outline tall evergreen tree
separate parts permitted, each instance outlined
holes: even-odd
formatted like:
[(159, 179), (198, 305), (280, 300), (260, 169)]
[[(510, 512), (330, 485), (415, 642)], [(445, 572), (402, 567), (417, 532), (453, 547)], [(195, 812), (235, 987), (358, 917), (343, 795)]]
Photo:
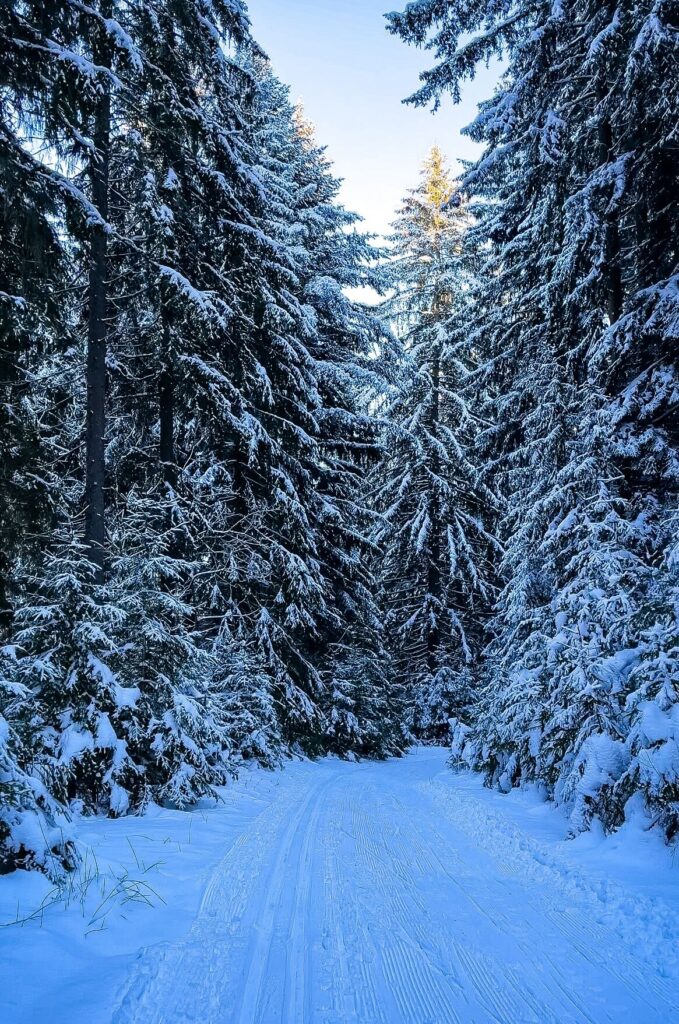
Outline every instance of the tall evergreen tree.
[[(204, 186), (194, 210), (196, 223), (206, 216), (206, 203), (216, 212), (214, 189), (226, 191), (230, 215), (239, 208), (237, 193), (256, 194), (222, 134), (229, 122), (238, 127), (236, 89), (226, 47), (248, 35), (243, 10), (233, 5), (214, 6), (212, 22), (194, 7), (103, 4), (85, 8), (77, 4), (18, 25), (25, 37), (44, 36), (49, 61), (17, 117), (21, 131), (34, 124), (43, 132), (48, 155), (43, 176), (70, 200), (65, 227), (73, 234), (74, 273), (80, 273), (86, 299), (86, 331), (80, 329), (80, 347), (68, 358), (72, 368), (82, 356), (84, 383), (76, 393), (87, 410), (84, 465), (74, 471), (74, 483), (57, 513), (62, 523), (20, 616), (18, 675), (32, 689), (42, 722), (35, 758), (44, 761), (53, 791), (62, 799), (81, 800), (87, 808), (119, 813), (142, 806), (150, 796), (186, 803), (224, 778), (222, 723), (205, 690), (210, 665), (191, 620), (196, 610), (187, 601), (197, 553), (177, 539), (186, 532), (173, 495), (161, 493), (171, 467), (172, 424), (167, 430), (167, 401), (160, 411), (163, 459), (148, 450), (157, 420), (139, 405), (145, 356), (154, 339), (153, 322), (167, 323), (163, 287), (202, 308), (204, 295), (188, 281), (193, 264), (182, 274), (167, 260), (170, 205), (152, 202), (152, 178), (159, 170), (167, 193), (178, 179), (167, 158), (192, 159), (192, 171)], [(161, 329), (157, 381), (167, 379), (162, 346), (168, 336)], [(83, 495), (84, 549), (74, 535)], [(75, 338), (82, 320), (75, 300), (72, 309)], [(169, 65), (161, 59), (180, 38)], [(183, 17), (183, 33), (168, 39)], [(235, 184), (226, 189), (225, 163)], [(63, 75), (64, 63), (74, 72), (70, 79)]]
[[(549, 5), (516, 5), (509, 16), (494, 7), (430, 1), (390, 16), (390, 29), (409, 41), (429, 44), (439, 58), (412, 101), (437, 103), (446, 90), (459, 99), (460, 81), (473, 75), (478, 63), (494, 54), (508, 54), (508, 67), (496, 96), (484, 104), (469, 131), (487, 150), (466, 176), (466, 186), (480, 196), (484, 206), (477, 238), (490, 254), (478, 300), (478, 337), (486, 365), (480, 377), (491, 427), (485, 432), (487, 466), (506, 494), (506, 586), (499, 604), (486, 688), (469, 750), (504, 787), (526, 778), (540, 778), (571, 811), (574, 828), (584, 827), (594, 812), (611, 828), (621, 821), (623, 793), (629, 794), (629, 759), (644, 741), (626, 700), (641, 664), (658, 659), (657, 593), (668, 593), (667, 523), (676, 504), (675, 359), (669, 354), (675, 337), (676, 293), (670, 279), (676, 265), (676, 222), (668, 195), (673, 131), (665, 114), (676, 92), (678, 77), (667, 70), (676, 46), (666, 5), (619, 6), (579, 3), (567, 10)], [(670, 604), (664, 603), (662, 635), (673, 649)], [(670, 709), (671, 692), (660, 686), (663, 716)]]
[(385, 521), (377, 539), (384, 549), (381, 582), (391, 646), (395, 654), (397, 673), (411, 691), (411, 726), (416, 734), (434, 738), (446, 737), (449, 717), (465, 717), (470, 704), (474, 666), (483, 634), (483, 624), (493, 593), (490, 555), (495, 545), (485, 521), (495, 501), (475, 470), (473, 451), (478, 424), (467, 396), (468, 379), (473, 369), (473, 355), (465, 335), (473, 274), (463, 245), (471, 221), (458, 183), (451, 178), (437, 147), (425, 162), (420, 186), (406, 197), (392, 236), (391, 279), (395, 294), (383, 304), (383, 317), (394, 322), (405, 349), (400, 394), (388, 412), (388, 453), (378, 475), (377, 503)]
[[(366, 411), (369, 401), (379, 384), (371, 353), (382, 332), (378, 319), (346, 298), (344, 288), (378, 283), (371, 267), (376, 255), (367, 238), (355, 230), (357, 218), (337, 204), (339, 184), (302, 113), (291, 105), (286, 89), (273, 76), (266, 62), (259, 62), (259, 129), (255, 140), (260, 158), (259, 175), (271, 197), (268, 230), (290, 253), (292, 274), (288, 287), (297, 298), (302, 319), (298, 334), (305, 346), (304, 376), (293, 391), (296, 403), (262, 422), (269, 436), (277, 440), (282, 425), (298, 423), (304, 431), (295, 444), (271, 452), (286, 476), (285, 502), (280, 510), (271, 507), (262, 517), (264, 536), (272, 529), (268, 584), (259, 597), (263, 609), (256, 635), (276, 673), (287, 673), (281, 704), (286, 717), (296, 708), (295, 687), (303, 693), (301, 709), (312, 724), (303, 743), (311, 749), (379, 753), (397, 746), (398, 723), (387, 713), (387, 682), (380, 668), (381, 632), (370, 578), (361, 555), (368, 549), (366, 513), (358, 501), (361, 464), (374, 457), (375, 434)], [(363, 687), (344, 672), (344, 662), (353, 650), (361, 650)], [(267, 380), (275, 382), (276, 364), (263, 352), (262, 364)], [(297, 517), (290, 514), (296, 505), (302, 515), (300, 533), (289, 532)], [(271, 397), (284, 397), (289, 389), (271, 386)], [(287, 720), (285, 731), (294, 739), (295, 722)], [(290, 462), (290, 453), (298, 451), (298, 461)]]
[(45, 76), (37, 29), (31, 26), (36, 12), (28, 5), (6, 4), (0, 12), (0, 43), (4, 55), (0, 67), (0, 386), (0, 525), (3, 540), (0, 556), (0, 638), (7, 640), (20, 585), (16, 570), (19, 564), (39, 554), (39, 537), (49, 525), (53, 506), (53, 491), (59, 487), (49, 443), (55, 412), (64, 397), (60, 392), (56, 363), (73, 340), (68, 314), (70, 271), (62, 232), (64, 206), (54, 182), (46, 174), (26, 136), (44, 129)]

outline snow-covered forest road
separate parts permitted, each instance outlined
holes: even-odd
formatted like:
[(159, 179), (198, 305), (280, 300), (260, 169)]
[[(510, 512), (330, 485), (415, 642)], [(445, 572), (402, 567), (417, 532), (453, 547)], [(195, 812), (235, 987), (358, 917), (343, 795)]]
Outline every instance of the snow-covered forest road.
[(254, 817), (215, 870), (190, 931), (181, 941), (146, 951), (115, 1007), (114, 1024), (360, 1024), (522, 1024), (578, 1024), (667, 1022), (677, 1019), (676, 987), (653, 958), (653, 935), (663, 940), (663, 916), (653, 900), (654, 920), (645, 919), (644, 902), (614, 883), (597, 882), (570, 866), (504, 815), (498, 800), (484, 801), (484, 791), (444, 770), (445, 751), (424, 749), (399, 762), (352, 764), (329, 759), (301, 772), (290, 771), (275, 800)]

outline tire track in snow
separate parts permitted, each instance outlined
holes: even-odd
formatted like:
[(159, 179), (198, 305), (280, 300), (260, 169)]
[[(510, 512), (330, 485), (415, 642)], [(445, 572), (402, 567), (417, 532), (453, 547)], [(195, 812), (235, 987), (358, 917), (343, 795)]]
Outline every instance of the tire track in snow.
[(329, 818), (329, 825), (334, 824), (334, 831), (328, 835), (325, 860), (326, 897), (324, 934), (326, 938), (325, 986), (330, 998), (330, 1011), (319, 1019), (326, 1024), (346, 1024), (350, 1021), (362, 1024), (393, 1024), (396, 1008), (381, 982), (380, 953), (371, 936), (353, 870), (347, 870), (354, 861), (355, 829), (353, 810), (356, 800), (361, 801), (363, 790), (360, 784), (360, 775), (356, 775), (352, 785), (343, 787), (337, 795), (334, 815)]
[[(524, 835), (517, 841), (525, 857), (527, 873), (522, 880), (524, 888), (523, 903), (536, 917), (540, 917), (562, 935), (568, 944), (567, 959), (575, 972), (581, 962), (596, 966), (605, 975), (611, 976), (621, 988), (634, 996), (640, 1006), (646, 1006), (644, 1020), (669, 1020), (676, 1001), (676, 990), (668, 980), (644, 966), (642, 962), (630, 954), (627, 943), (595, 921), (591, 908), (583, 906), (582, 900), (587, 894), (585, 885), (580, 893), (580, 905), (573, 907), (566, 905), (573, 895), (560, 890), (561, 877), (558, 871), (552, 871), (540, 860), (534, 861), (530, 852), (537, 842)], [(518, 829), (497, 814), (479, 806), (472, 809), (488, 816), (487, 831), (495, 835), (505, 835), (515, 845)], [(555, 983), (569, 1001), (576, 1004), (585, 1021), (593, 1020), (582, 1003), (575, 1000), (563, 979), (559, 964), (551, 961)], [(424, 787), (418, 786), (419, 799), (430, 805), (432, 813), (428, 816), (435, 831), (434, 823), (451, 807), (452, 800), (441, 803), (423, 792)], [(513, 877), (506, 867), (497, 861), (497, 850), (484, 843), (484, 853), (495, 861), (496, 876)], [(464, 807), (454, 805), (454, 821), (465, 829), (469, 821)], [(543, 876), (551, 875), (549, 888), (544, 883), (535, 885), (535, 868), (540, 867)], [(652, 1007), (648, 1005), (649, 994), (659, 999), (659, 1004)], [(529, 943), (524, 942), (524, 947), (531, 956), (534, 951)], [(448, 794), (455, 800), (455, 792), (452, 786)], [(565, 901), (566, 906), (560, 909), (554, 905)], [(618, 1018), (614, 1015), (606, 1018), (617, 1022)], [(478, 841), (475, 833), (470, 836), (472, 841)]]
[[(352, 819), (358, 854), (367, 870), (371, 884), (363, 889), (370, 897), (362, 908), (374, 946), (379, 950), (379, 973), (382, 991), (393, 997), (394, 1007), (388, 1021), (401, 1021), (405, 1024), (461, 1024), (456, 1008), (460, 1001), (461, 990), (456, 980), (442, 965), (429, 955), (426, 945), (416, 939), (426, 916), (426, 906), (417, 897), (408, 866), (399, 854), (403, 845), (401, 826), (385, 820), (380, 804), (381, 793), (377, 793), (372, 785), (364, 788), (362, 799), (353, 801)], [(424, 866), (424, 860), (420, 855), (419, 866)], [(396, 880), (389, 885), (390, 876)]]
[[(255, 1024), (260, 1021), (272, 1022), (276, 1018), (282, 1021), (294, 1021), (303, 1024), (305, 1017), (299, 1016), (300, 988), (304, 998), (306, 955), (300, 947), (299, 937), (294, 934), (309, 906), (302, 906), (303, 898), (295, 892), (301, 888), (308, 894), (308, 878), (304, 886), (300, 886), (300, 873), (304, 865), (310, 870), (308, 853), (312, 830), (319, 814), (320, 803), (336, 778), (332, 777), (324, 783), (315, 786), (292, 819), (281, 842), (269, 873), (267, 884), (262, 889), (262, 895), (256, 920), (254, 940), (246, 958), (246, 971), (239, 1012), (234, 1018), (235, 1024)], [(289, 950), (285, 953), (284, 991), (275, 993), (279, 996), (278, 1008), (269, 1004), (263, 1008), (268, 971), (277, 937), (277, 929), (282, 932), (285, 945), (291, 938), (296, 958), (293, 966)], [(282, 922), (280, 912), (286, 888), (290, 888), (292, 880), (286, 876), (285, 864), (292, 860), (296, 863), (294, 897), (296, 905)], [(289, 989), (287, 1006), (284, 1001), (285, 988)], [(297, 844), (302, 846), (295, 859), (294, 852)], [(295, 974), (292, 985), (289, 978), (291, 971)], [(286, 1016), (289, 1010), (294, 1016)], [(267, 1016), (261, 1016), (264, 1009)]]
[[(293, 817), (281, 841), (260, 900), (254, 928), (254, 939), (245, 960), (245, 977), (237, 1014), (233, 1018), (235, 1024), (253, 1024), (260, 1021), (294, 1021), (304, 1024), (308, 1017), (307, 1008), (311, 995), (307, 988), (308, 954), (303, 938), (307, 930), (307, 917), (310, 911), (309, 898), (311, 879), (311, 840), (319, 817), (320, 803), (335, 779), (331, 778), (313, 790)], [(275, 954), (277, 946), (283, 946), (283, 954), (278, 961), (284, 968), (279, 974), (275, 969)], [(290, 911), (281, 910), (286, 901), (285, 889), (289, 891)], [(288, 863), (295, 865), (293, 878), (287, 875), (285, 868)], [(273, 993), (267, 993), (266, 987), (273, 982), (278, 983)]]
[(321, 812), (321, 805), (328, 791), (327, 785), (317, 797), (304, 833), (304, 837), (298, 864), (295, 892), (295, 901), (289, 924), (289, 934), (290, 940), (287, 951), (286, 974), (286, 1014), (280, 1020), (298, 1021), (302, 1024), (306, 1024), (312, 1020), (312, 992), (311, 981), (313, 968), (310, 917), (313, 910), (312, 895), (313, 869), (312, 852), (313, 842), (318, 836), (318, 824)]
[(310, 789), (308, 780), (293, 780), (293, 785), (281, 785), (281, 800), (266, 806), (230, 848), (210, 878), (193, 925), (185, 939), (171, 946), (152, 947), (143, 953), (112, 1017), (112, 1024), (182, 1024), (198, 1020), (203, 1024), (225, 1024), (232, 1020), (256, 924), (251, 908), (262, 898), (263, 880), (269, 879), (281, 857), (281, 850), (317, 794), (327, 784), (325, 775)]

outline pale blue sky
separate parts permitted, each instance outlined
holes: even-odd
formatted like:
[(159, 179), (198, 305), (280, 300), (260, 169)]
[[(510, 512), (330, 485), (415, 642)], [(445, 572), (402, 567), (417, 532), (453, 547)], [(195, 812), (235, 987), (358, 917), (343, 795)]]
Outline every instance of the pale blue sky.
[(407, 46), (386, 32), (383, 12), (400, 7), (398, 0), (248, 0), (255, 38), (267, 51), (280, 78), (290, 86), (293, 99), (302, 99), (309, 118), (315, 123), (319, 142), (327, 146), (338, 175), (344, 178), (342, 198), (346, 206), (362, 214), (370, 231), (385, 232), (405, 191), (416, 184), (422, 160), (435, 142), (447, 155), (454, 169), (456, 157), (473, 158), (479, 149), (459, 131), (474, 118), (477, 101), (492, 93), (496, 73), (484, 70), (477, 80), (467, 85), (461, 105), (455, 106), (449, 100), (435, 116), (430, 111), (402, 105), (401, 100), (416, 89), (419, 72), (431, 63), (431, 54)]

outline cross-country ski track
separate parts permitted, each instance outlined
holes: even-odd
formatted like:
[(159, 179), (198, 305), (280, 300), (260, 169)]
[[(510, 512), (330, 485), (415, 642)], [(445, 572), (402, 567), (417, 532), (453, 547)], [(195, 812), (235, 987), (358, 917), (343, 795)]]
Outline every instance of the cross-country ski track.
[(182, 940), (143, 952), (112, 1016), (115, 1024), (464, 1024), (579, 1024), (667, 1022), (679, 1019), (676, 986), (646, 958), (616, 917), (601, 912), (596, 886), (540, 856), (540, 844), (522, 834), (494, 805), (488, 810), (469, 789), (456, 796), (455, 775), (445, 770), (443, 750), (421, 750), (400, 761), (354, 764), (328, 759), (299, 774), (292, 770), (273, 801), (244, 830), (214, 872), (190, 931)]

